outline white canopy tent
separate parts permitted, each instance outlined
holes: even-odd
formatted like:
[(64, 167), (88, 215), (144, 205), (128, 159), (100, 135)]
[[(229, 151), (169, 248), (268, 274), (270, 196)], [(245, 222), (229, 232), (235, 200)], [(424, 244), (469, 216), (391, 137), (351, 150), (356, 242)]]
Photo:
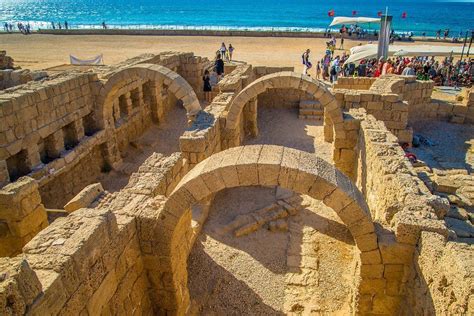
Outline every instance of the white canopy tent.
[(334, 17), (334, 19), (333, 20), (329, 26), (332, 26), (346, 24), (354, 24), (373, 23), (380, 23), (382, 19), (378, 18), (357, 17)]
[[(408, 46), (398, 45), (389, 45), (389, 56), (441, 56), (462, 55), (462, 47), (458, 46), (442, 46), (420, 45), (412, 45)], [(358, 46), (351, 48), (351, 53), (349, 57), (344, 63), (359, 63), (363, 59), (371, 59), (377, 57), (377, 44), (368, 44), (366, 45)]]

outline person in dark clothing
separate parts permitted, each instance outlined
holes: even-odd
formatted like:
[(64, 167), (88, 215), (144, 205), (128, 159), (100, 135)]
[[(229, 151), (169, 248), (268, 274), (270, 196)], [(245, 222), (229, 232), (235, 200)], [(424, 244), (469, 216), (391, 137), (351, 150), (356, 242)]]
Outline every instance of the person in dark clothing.
[(64, 25), (66, 30), (68, 30), (68, 22), (66, 21), (65, 20)]
[(210, 104), (211, 103), (212, 93), (212, 87), (210, 81), (210, 74), (208, 70), (205, 70), (205, 72), (203, 78), (203, 90), (205, 94), (206, 102), (207, 100)]
[(215, 63), (215, 70), (218, 76), (219, 81), (224, 75), (224, 63), (221, 56), (217, 56)]

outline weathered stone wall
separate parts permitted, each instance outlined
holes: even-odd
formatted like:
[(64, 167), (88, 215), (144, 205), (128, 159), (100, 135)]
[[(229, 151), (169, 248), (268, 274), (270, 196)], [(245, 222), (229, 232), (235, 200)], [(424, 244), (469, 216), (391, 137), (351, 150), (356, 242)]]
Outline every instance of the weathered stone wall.
[(372, 85), (377, 79), (378, 78), (358, 77), (339, 77), (337, 81), (333, 85), (333, 89), (339, 89), (360, 90), (369, 90)]
[(36, 235), (40, 231), (48, 225), (46, 210), (41, 202), (41, 198), (38, 189), (38, 185), (32, 178), (24, 177), (13, 183), (8, 185), (0, 190), (0, 257), (13, 256), (21, 252), (22, 247)]
[(408, 125), (408, 104), (402, 101), (398, 95), (391, 93), (383, 94), (369, 90), (368, 91), (344, 90), (333, 90), (338, 101), (345, 110), (357, 108), (362, 108), (366, 110), (368, 114), (372, 115), (377, 119), (384, 122), (388, 129), (397, 136), (400, 142), (411, 143), (413, 131)]
[(303, 91), (295, 89), (269, 89), (268, 91), (263, 93), (258, 96), (258, 104), (266, 107), (275, 108), (294, 108), (298, 109), (300, 101), (314, 100), (313, 96)]
[(140, 252), (135, 218), (115, 215), (111, 211), (83, 209), (73, 213), (66, 218), (59, 219), (40, 233), (24, 247), (24, 256), (11, 259), (5, 258), (0, 259), (1, 265), (7, 265), (15, 271), (0, 282), (3, 294), (9, 293), (7, 297), (3, 296), (0, 305), (0, 313), (6, 315), (21, 315), (27, 312), (34, 315), (70, 315), (87, 314), (91, 315), (108, 314), (153, 314), (147, 291), (149, 286)]
[(16, 89), (10, 89), (0, 94), (0, 106), (2, 110), (0, 114), (0, 169), (7, 170), (7, 173), (1, 173), (0, 184), (4, 184), (39, 168), (57, 158), (80, 143), (86, 134), (92, 134), (87, 122), (87, 117), (92, 110), (94, 104), (93, 87), (98, 78), (95, 74), (75, 74), (59, 75), (41, 83), (33, 82), (20, 86)]
[(44, 78), (48, 76), (45, 71), (32, 71), (25, 69), (20, 69), (16, 70), (10, 69), (5, 70), (0, 70), (0, 90), (6, 89), (26, 83), (33, 80), (37, 81)]
[[(414, 125), (416, 122), (426, 120), (433, 120), (446, 121), (459, 124), (474, 124), (474, 102), (467, 99), (462, 103), (455, 103), (442, 100), (433, 99), (428, 103), (414, 105), (410, 109), (410, 124)], [(474, 93), (471, 93), (469, 97), (474, 101)]]
[(230, 147), (239, 145), (236, 139), (231, 145), (228, 140), (222, 134), (225, 129), (225, 114), (229, 107), (235, 95), (239, 92), (252, 81), (254, 77), (251, 65), (241, 64), (236, 66), (232, 72), (228, 74), (219, 82), (218, 87), (220, 92), (213, 100), (196, 118), (192, 125), (180, 138), (180, 149), (185, 158), (189, 161), (190, 169), (198, 163), (213, 154)]
[(104, 159), (104, 154), (100, 144), (91, 148), (82, 158), (74, 160), (67, 164), (68, 167), (64, 169), (57, 174), (42, 177), (38, 182), (40, 186), (39, 190), (41, 194), (42, 201), (47, 208), (59, 209), (63, 209), (64, 205), (86, 186), (95, 182), (102, 172), (106, 172), (108, 168), (106, 161)]
[(470, 315), (474, 313), (474, 272), (472, 246), (464, 243), (448, 241), (441, 235), (429, 232), (423, 232), (416, 248), (412, 268), (408, 277), (407, 292), (406, 296), (408, 304), (404, 305), (404, 310), (414, 315)]
[(13, 69), (14, 67), (14, 59), (7, 55), (6, 51), (2, 50), (1, 52), (0, 50), (0, 70), (9, 69)]

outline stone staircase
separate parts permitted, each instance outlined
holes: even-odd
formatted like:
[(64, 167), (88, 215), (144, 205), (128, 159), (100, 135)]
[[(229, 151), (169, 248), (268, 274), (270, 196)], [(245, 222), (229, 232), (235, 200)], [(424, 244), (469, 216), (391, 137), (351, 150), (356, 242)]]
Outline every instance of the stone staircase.
[(299, 104), (299, 119), (304, 119), (322, 121), (324, 116), (323, 113), (324, 113), (323, 108), (319, 101), (315, 100), (302, 100)]

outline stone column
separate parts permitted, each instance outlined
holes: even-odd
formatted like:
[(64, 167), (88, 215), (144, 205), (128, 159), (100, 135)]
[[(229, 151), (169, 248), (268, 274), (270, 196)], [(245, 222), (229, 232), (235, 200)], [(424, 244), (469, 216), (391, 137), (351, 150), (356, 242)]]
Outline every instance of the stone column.
[(245, 107), (244, 115), (245, 129), (245, 133), (251, 137), (257, 137), (258, 135), (257, 113), (257, 107), (258, 99), (254, 98), (249, 101)]
[(10, 182), (10, 178), (9, 176), (8, 169), (7, 165), (6, 160), (1, 160), (0, 163), (0, 187), (2, 187)]
[(52, 158), (52, 159), (60, 157), (60, 153), (64, 150), (64, 141), (62, 129), (59, 129), (45, 139), (45, 147), (48, 157)]
[(131, 94), (132, 93), (128, 92), (124, 94), (126, 102), (127, 110), (127, 115), (129, 115), (132, 111), (133, 107), (132, 106)]
[(0, 190), (0, 256), (14, 256), (21, 252), (22, 247), (35, 236), (40, 231), (48, 225), (46, 210), (41, 202), (41, 197), (38, 190), (38, 184), (34, 179), (27, 177), (23, 177), (13, 183), (9, 184)]
[(324, 121), (323, 125), (324, 129), (324, 140), (327, 142), (332, 143), (334, 139), (334, 132), (333, 130), (334, 126), (329, 117), (327, 113), (326, 109), (324, 109)]
[(80, 142), (81, 140), (85, 135), (84, 127), (82, 119), (80, 119), (73, 122), (72, 121), (74, 132), (74, 137), (77, 142)]
[(30, 143), (26, 149), (27, 155), (27, 161), (26, 163), (28, 168), (31, 170), (42, 163), (41, 160), (40, 155), (37, 144), (36, 143), (32, 143), (31, 145)]
[(115, 99), (112, 106), (113, 110), (113, 114), (114, 124), (120, 119), (121, 115), (120, 107), (119, 104), (119, 100), (117, 99)]

